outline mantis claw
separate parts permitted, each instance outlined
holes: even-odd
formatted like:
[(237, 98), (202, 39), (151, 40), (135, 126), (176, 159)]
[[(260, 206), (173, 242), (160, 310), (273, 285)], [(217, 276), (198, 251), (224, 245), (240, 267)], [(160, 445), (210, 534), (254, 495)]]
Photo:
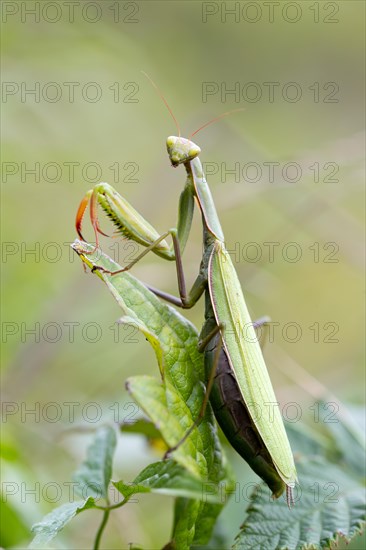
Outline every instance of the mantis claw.
[(77, 232), (81, 240), (85, 242), (85, 240), (81, 232), (83, 219), (86, 209), (89, 203), (90, 211), (90, 217), (93, 229), (94, 229), (96, 241), (96, 249), (98, 246), (98, 233), (108, 237), (108, 235), (101, 230), (99, 223), (97, 209), (98, 202), (98, 198), (96, 189), (90, 189), (86, 194), (80, 203), (77, 213), (76, 218), (75, 224)]
[(81, 201), (77, 212), (75, 225), (78, 235), (79, 236), (81, 240), (85, 242), (85, 240), (81, 232), (83, 218), (88, 204), (91, 196), (93, 192), (92, 190), (89, 190)]

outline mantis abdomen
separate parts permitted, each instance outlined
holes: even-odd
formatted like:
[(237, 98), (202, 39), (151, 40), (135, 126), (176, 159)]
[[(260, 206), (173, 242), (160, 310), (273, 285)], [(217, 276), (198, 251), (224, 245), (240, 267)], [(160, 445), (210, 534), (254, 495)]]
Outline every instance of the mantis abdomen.
[(216, 335), (205, 349), (205, 361), (206, 379), (208, 379), (213, 368), (216, 368), (215, 375), (210, 395), (210, 401), (216, 418), (225, 436), (236, 451), (267, 484), (275, 497), (279, 497), (285, 489), (285, 484), (278, 474), (266, 446), (258, 432), (242, 396), (225, 351), (222, 346), (217, 366), (214, 365), (217, 346), (221, 344), (219, 335)]

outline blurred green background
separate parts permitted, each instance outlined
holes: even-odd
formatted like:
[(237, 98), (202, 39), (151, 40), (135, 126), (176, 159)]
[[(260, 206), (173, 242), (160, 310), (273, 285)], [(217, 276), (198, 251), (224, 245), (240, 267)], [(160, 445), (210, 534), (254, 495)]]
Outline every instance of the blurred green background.
[[(183, 170), (170, 168), (164, 140), (177, 129), (159, 97), (141, 71), (146, 71), (163, 91), (186, 137), (210, 119), (232, 109), (246, 108), (195, 135), (227, 239), (253, 318), (268, 314), (277, 325), (265, 353), (280, 403), (298, 402), (304, 422), (314, 421), (315, 381), (306, 377), (302, 368), (355, 410), (362, 404), (364, 392), (363, 363), (364, 310), (363, 263), (363, 207), (364, 3), (356, 1), (282, 3), (270, 9), (266, 2), (82, 2), (68, 3), (3, 2), (2, 191), (3, 286), (2, 291), (3, 371), (2, 476), (4, 487), (2, 546), (22, 548), (29, 544), (31, 524), (57, 505), (67, 502), (72, 469), (81, 461), (95, 425), (131, 418), (136, 412), (124, 388), (124, 380), (132, 374), (159, 374), (154, 355), (145, 339), (113, 324), (121, 313), (104, 287), (84, 270), (67, 246), (76, 237), (74, 222), (77, 207), (85, 192), (98, 181), (109, 181), (161, 232), (176, 224), (177, 202), (185, 178)], [(170, 539), (172, 499), (149, 495), (112, 514), (102, 548), (127, 548), (130, 542), (157, 549)], [(119, 443), (113, 478), (129, 480), (156, 457), (139, 436), (122, 436)], [(132, 271), (138, 278), (176, 294), (175, 267), (150, 254)], [(53, 545), (58, 548), (89, 548), (99, 518), (94, 510), (73, 521)], [(184, 255), (188, 281), (193, 281), (201, 258), (201, 224), (197, 215), (191, 239)], [(245, 503), (232, 502), (224, 513), (226, 531), (235, 535), (244, 516)], [(122, 263), (137, 251), (135, 247), (105, 239), (103, 248)], [(254, 478), (241, 459), (228, 449), (228, 455), (241, 482)], [(200, 328), (204, 311), (201, 303), (186, 315)], [(85, 235), (92, 240), (93, 234), (85, 217)], [(111, 231), (110, 224), (101, 217), (102, 227)], [(275, 243), (271, 258), (268, 243)], [(36, 16), (27, 11), (36, 5)]]

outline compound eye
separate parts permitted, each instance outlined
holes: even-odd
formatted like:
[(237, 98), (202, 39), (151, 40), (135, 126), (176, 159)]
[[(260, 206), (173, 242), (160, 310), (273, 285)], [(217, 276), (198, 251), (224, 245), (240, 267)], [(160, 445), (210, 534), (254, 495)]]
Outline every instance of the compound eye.
[(195, 145), (191, 147), (188, 153), (189, 157), (190, 158), (192, 159), (196, 157), (200, 154), (201, 150), (197, 145)]

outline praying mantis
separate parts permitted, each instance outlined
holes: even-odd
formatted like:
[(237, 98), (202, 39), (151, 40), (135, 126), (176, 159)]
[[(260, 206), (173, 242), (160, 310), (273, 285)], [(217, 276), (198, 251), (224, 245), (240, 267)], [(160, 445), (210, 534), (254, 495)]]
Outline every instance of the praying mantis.
[[(108, 183), (99, 183), (89, 190), (80, 204), (76, 218), (76, 229), (82, 241), (82, 219), (89, 203), (91, 221), (95, 234), (98, 248), (98, 233), (108, 236), (100, 229), (97, 210), (99, 204), (122, 234), (146, 248), (128, 265), (116, 272), (107, 272), (113, 275), (131, 269), (141, 258), (151, 251), (164, 259), (176, 262), (179, 298), (158, 289), (148, 286), (157, 296), (185, 310), (193, 307), (203, 294), (205, 295), (205, 320), (200, 334), (199, 349), (204, 355), (206, 378), (206, 392), (199, 417), (184, 438), (167, 452), (172, 453), (186, 438), (203, 415), (209, 399), (216, 418), (229, 442), (271, 489), (273, 498), (277, 498), (286, 490), (287, 503), (290, 508), (293, 503), (293, 489), (297, 480), (297, 475), (292, 453), (276, 398), (255, 331), (231, 257), (226, 249), (224, 236), (212, 196), (199, 157), (201, 150), (192, 140), (181, 137), (179, 126), (166, 100), (162, 97), (177, 126), (179, 135), (168, 137), (166, 143), (169, 158), (173, 167), (184, 166), (187, 175), (185, 185), (179, 200), (177, 227), (170, 229), (161, 235)], [(201, 213), (203, 230), (203, 253), (198, 275), (191, 289), (187, 292), (183, 268), (182, 255), (190, 233), (195, 201)], [(171, 246), (166, 240), (169, 235), (172, 239)]]

